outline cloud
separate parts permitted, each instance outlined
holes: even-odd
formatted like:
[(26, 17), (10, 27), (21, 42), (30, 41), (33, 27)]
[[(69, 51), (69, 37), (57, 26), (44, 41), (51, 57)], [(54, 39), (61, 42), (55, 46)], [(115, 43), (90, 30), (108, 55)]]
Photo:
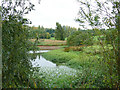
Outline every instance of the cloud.
[(36, 10), (31, 12), (27, 15), (25, 17), (29, 18), (32, 22), (33, 24), (31, 25), (39, 26), (37, 25), (43, 26), (49, 28), (55, 28), (56, 26), (56, 22), (58, 22), (63, 25), (67, 25), (69, 26), (78, 28), (79, 27), (79, 23), (75, 22), (75, 17), (76, 19), (79, 10), (79, 6), (77, 0), (41, 0), (40, 4), (38, 4), (37, 0), (33, 0), (34, 5), (35, 3), (35, 8)]

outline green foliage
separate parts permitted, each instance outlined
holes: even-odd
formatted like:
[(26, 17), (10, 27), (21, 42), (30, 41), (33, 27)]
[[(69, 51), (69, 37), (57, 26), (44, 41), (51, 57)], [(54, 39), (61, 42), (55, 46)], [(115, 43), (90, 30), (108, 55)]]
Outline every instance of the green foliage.
[(55, 40), (55, 38), (53, 37), (49, 38), (52, 40)]
[[(29, 31), (29, 27), (25, 24), (28, 24), (29, 22), (28, 20), (22, 17), (22, 16), (24, 13), (28, 13), (29, 11), (33, 10), (34, 5), (27, 1), (21, 0), (23, 1), (14, 0), (16, 1), (3, 1), (2, 4), (2, 20), (3, 18), (2, 25), (2, 62), (3, 66), (2, 73), (2, 80), (3, 80), (2, 84), (3, 88), (10, 88), (31, 87), (27, 84), (31, 81), (32, 69), (32, 65), (29, 57), (29, 53), (28, 52), (32, 49), (33, 45), (31, 43), (28, 38)], [(19, 7), (23, 8), (21, 10), (17, 10), (18, 8)], [(26, 5), (26, 3), (30, 3)], [(7, 7), (6, 5), (7, 3)]]
[(74, 51), (83, 51), (83, 47), (75, 46), (71, 46), (73, 47), (65, 47), (64, 50), (65, 52)]
[(67, 42), (68, 45), (71, 46), (78, 46), (83, 44), (88, 45), (92, 45), (93, 44), (92, 39), (92, 35), (90, 35), (90, 34), (86, 32), (87, 33), (80, 31), (76, 31), (75, 33), (68, 37)]
[(77, 29), (73, 27), (67, 26), (62, 26), (58, 23), (56, 23), (57, 29), (56, 27), (55, 34), (55, 38), (58, 40), (65, 40), (65, 38), (69, 37), (71, 35), (75, 32), (77, 31)]
[(65, 35), (63, 34), (65, 34), (64, 30), (60, 24), (58, 23), (56, 23), (57, 29), (56, 27), (55, 34), (55, 39), (60, 40), (65, 40)]
[(51, 35), (50, 33), (46, 31), (44, 27), (40, 27), (39, 25), (38, 29), (35, 29), (31, 28), (29, 36), (30, 39), (37, 39), (35, 38), (40, 39), (50, 39)]
[(66, 38), (73, 34), (73, 33), (77, 31), (77, 29), (73, 27), (67, 26), (63, 26), (64, 32), (64, 34)]
[(117, 29), (114, 29), (110, 28), (112, 29), (108, 29), (104, 32), (105, 34), (105, 38), (107, 39), (105, 39), (107, 44), (111, 44), (111, 42), (115, 42), (115, 44), (117, 44), (118, 38), (118, 33)]
[(46, 28), (45, 31), (49, 33), (51, 36), (51, 37), (55, 37), (55, 30), (51, 28), (49, 29), (50, 28)]
[(67, 46), (65, 49), (64, 47), (64, 52), (69, 52), (70, 50), (69, 46), (68, 48)]
[[(93, 29), (98, 37), (98, 42), (95, 44), (99, 44), (102, 47), (101, 52), (100, 52), (104, 60), (105, 64), (103, 64), (103, 67), (107, 67), (106, 72), (108, 72), (104, 74), (105, 78), (105, 82), (106, 86), (111, 87), (119, 87), (120, 85), (120, 54), (120, 43), (118, 38), (120, 37), (120, 9), (119, 11), (120, 5), (120, 1), (108, 0), (103, 1), (103, 2), (99, 0), (95, 0), (93, 6), (90, 0), (85, 0), (87, 1), (79, 1), (81, 5), (79, 13), (80, 18), (78, 20), (81, 24), (83, 26), (88, 25), (85, 23), (89, 23), (89, 24)], [(109, 46), (107, 45), (110, 44), (110, 46), (114, 49), (107, 48), (107, 52), (105, 47)], [(108, 29), (104, 31), (100, 30), (103, 29), (105, 26), (109, 28)], [(104, 16), (104, 17), (102, 16), (103, 14)], [(94, 7), (95, 5), (95, 9)], [(82, 24), (81, 22), (82, 20)], [(113, 78), (114, 76), (114, 80)], [(116, 77), (116, 81), (115, 79)]]

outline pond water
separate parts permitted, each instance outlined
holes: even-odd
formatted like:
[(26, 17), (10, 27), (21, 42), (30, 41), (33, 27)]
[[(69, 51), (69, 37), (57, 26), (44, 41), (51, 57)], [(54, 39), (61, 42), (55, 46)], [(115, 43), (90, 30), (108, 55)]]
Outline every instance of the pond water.
[[(38, 55), (33, 61), (32, 59), (32, 63), (33, 67), (40, 67), (40, 71), (45, 72), (43, 73), (53, 72), (63, 74), (75, 75), (77, 72), (77, 70), (70, 68), (66, 66), (58, 66), (54, 63), (45, 59), (42, 55)], [(35, 53), (43, 53), (51, 51), (49, 50), (42, 50), (38, 51), (35, 51)], [(30, 53), (33, 53), (31, 50)]]
[[(38, 50), (40, 51), (35, 51), (35, 53), (36, 53), (42, 53), (47, 52), (51, 50)], [(33, 51), (28, 52), (30, 53), (34, 53)]]
[(43, 55), (37, 56), (34, 62), (33, 60), (32, 63), (33, 67), (56, 67), (56, 64), (53, 63), (47, 60), (43, 57), (42, 56)]

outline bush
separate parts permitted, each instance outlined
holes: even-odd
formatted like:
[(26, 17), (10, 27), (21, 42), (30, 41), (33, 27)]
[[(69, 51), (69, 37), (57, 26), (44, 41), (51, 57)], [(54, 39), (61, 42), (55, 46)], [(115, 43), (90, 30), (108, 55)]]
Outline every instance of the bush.
[[(29, 53), (28, 53), (32, 48), (32, 50), (34, 49), (34, 45), (30, 42), (28, 38), (29, 30), (29, 26), (25, 25), (29, 23), (29, 20), (26, 19), (22, 17), (25, 12), (27, 12), (31, 11), (34, 5), (31, 3), (28, 4), (28, 1), (20, 0), (22, 1), (10, 0), (6, 0), (2, 2), (2, 21), (3, 19), (2, 24), (2, 62), (3, 66), (2, 67), (2, 87), (5, 88), (23, 88), (28, 86), (28, 82), (32, 81), (31, 80), (31, 77), (33, 72), (32, 71), (32, 64), (30, 60)], [(27, 10), (26, 5), (27, 3), (29, 10)], [(19, 6), (19, 10), (18, 8)], [(29, 87), (31, 87), (30, 85)], [(23, 9), (25, 10), (22, 10)]]
[(67, 42), (68, 45), (71, 46), (78, 46), (83, 44), (88, 45), (92, 45), (93, 44), (92, 40), (92, 36), (89, 34), (84, 32), (78, 31), (75, 32), (75, 33), (68, 37)]
[(78, 46), (79, 47), (75, 46), (77, 47), (71, 46), (73, 47), (66, 47), (64, 48), (64, 52), (75, 51), (83, 51), (83, 48)]
[(69, 52), (70, 50), (70, 48), (69, 47), (65, 47), (64, 50), (64, 52)]

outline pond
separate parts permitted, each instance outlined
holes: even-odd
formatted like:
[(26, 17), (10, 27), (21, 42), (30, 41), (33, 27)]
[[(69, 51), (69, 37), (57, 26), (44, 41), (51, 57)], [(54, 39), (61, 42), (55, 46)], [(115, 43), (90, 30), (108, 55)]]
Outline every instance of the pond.
[[(58, 72), (62, 71), (63, 72), (64, 70), (64, 73), (69, 73), (71, 75), (73, 72), (74, 74), (78, 71), (77, 70), (70, 68), (66, 66), (58, 66), (54, 63), (50, 61), (45, 59), (42, 55), (37, 55), (37, 56), (33, 61), (32, 59), (32, 63), (33, 67), (40, 67), (42, 71), (43, 69), (44, 71), (45, 72), (49, 72), (47, 71), (52, 72)], [(42, 53), (49, 52), (51, 50), (42, 50), (38, 51), (35, 51), (35, 53), (39, 53), (37, 54)], [(33, 53), (31, 50), (30, 53)]]
[[(66, 87), (66, 88), (71, 87), (71, 84), (74, 84), (76, 82), (76, 78), (78, 78), (78, 71), (80, 74), (80, 71), (70, 68), (66, 66), (58, 66), (54, 63), (50, 61), (45, 59), (41, 54), (40, 56), (40, 53), (45, 53), (50, 51), (48, 50), (39, 50), (41, 51), (37, 51), (34, 53), (38, 53), (38, 55), (33, 61), (32, 59), (32, 63), (33, 67), (39, 67), (39, 70), (36, 72), (34, 72), (34, 76), (36, 79), (36, 77), (41, 79), (42, 77), (42, 86), (44, 83), (44, 87), (48, 88), (52, 88), (57, 87), (57, 88)], [(33, 53), (32, 51), (29, 53)]]

